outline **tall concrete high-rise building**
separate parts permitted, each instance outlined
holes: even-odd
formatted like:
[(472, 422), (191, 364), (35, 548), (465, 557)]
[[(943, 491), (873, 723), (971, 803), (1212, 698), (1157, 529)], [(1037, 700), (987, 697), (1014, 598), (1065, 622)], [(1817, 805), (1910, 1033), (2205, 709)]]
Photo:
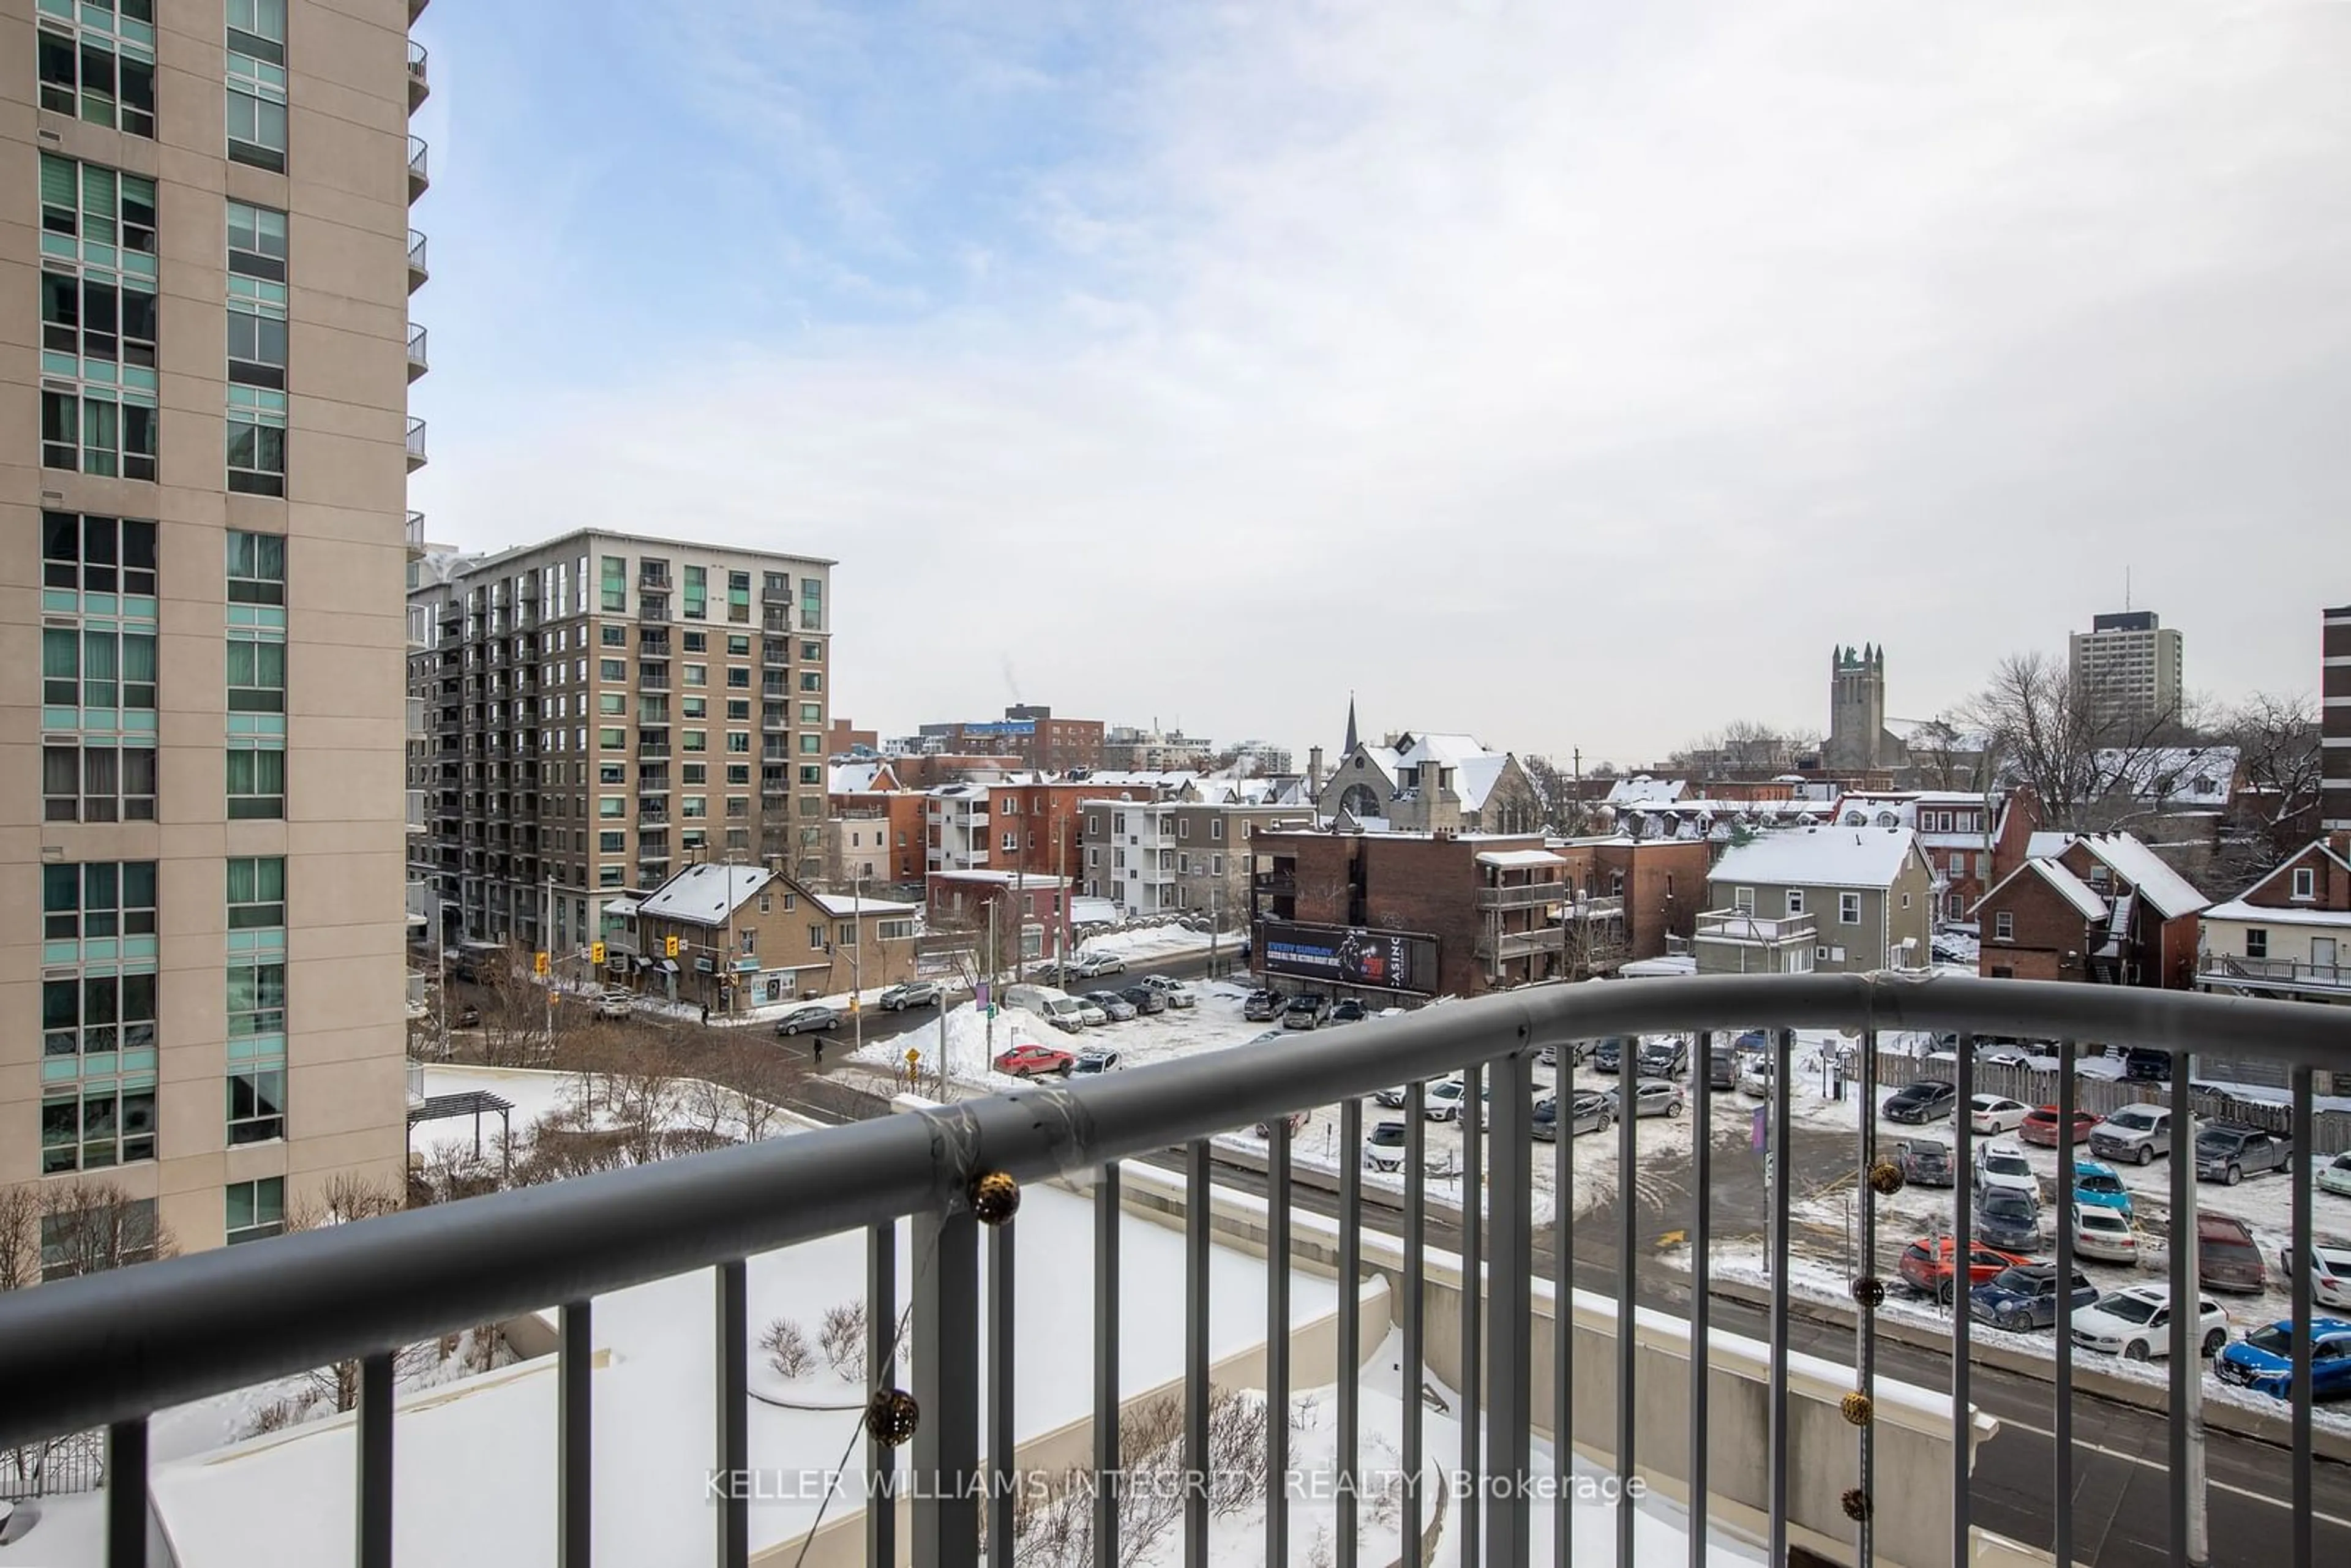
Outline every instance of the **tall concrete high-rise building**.
[(439, 897), (444, 939), (510, 943), (519, 951), (551, 950), (576, 965), (580, 950), (603, 934), (607, 909), (695, 861), (739, 860), (812, 881), (824, 873), (830, 683), (830, 561), (601, 530), (584, 530), (474, 559), (427, 559), (410, 600), (423, 647), (411, 654), (412, 691), (423, 711), (423, 737), (411, 747), (410, 778), (429, 823), (413, 872)]
[[(10, 649), (0, 681), (0, 821), (9, 894), (0, 906), (0, 1185), (35, 1192), (44, 1272), (65, 1275), (138, 1255), (162, 1227), (183, 1250), (266, 1236), (339, 1175), (398, 1186), (405, 1157), (402, 756), (405, 482), (423, 454), (407, 396), (423, 358), (407, 310), (423, 258), (408, 211), (424, 186), (424, 152), (407, 127), (428, 78), (407, 28), (423, 0), (229, 0), (224, 5), (16, 0), (0, 16), (0, 637)], [(72, 1217), (72, 1195), (102, 1186), (113, 1220), (100, 1237)]]
[(2138, 730), (2179, 717), (2183, 695), (2183, 639), (2179, 630), (2163, 628), (2155, 612), (2133, 611), (2095, 615), (2091, 632), (2071, 633), (2069, 650), (2070, 676), (2075, 689), (2089, 706), (2091, 717), (2102, 727)]
[(2324, 611), (2322, 635), (2322, 817), (2325, 831), (2351, 830), (2351, 603)]

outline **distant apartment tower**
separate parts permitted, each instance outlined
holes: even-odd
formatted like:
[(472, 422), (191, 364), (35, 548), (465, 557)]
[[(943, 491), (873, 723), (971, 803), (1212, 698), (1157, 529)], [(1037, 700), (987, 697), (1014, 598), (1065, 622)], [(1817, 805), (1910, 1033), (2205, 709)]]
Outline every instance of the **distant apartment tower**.
[(2183, 639), (2179, 630), (2163, 628), (2154, 612), (2135, 611), (2095, 615), (2092, 631), (2070, 635), (2070, 679), (2098, 727), (2113, 729), (2139, 729), (2175, 719), (2179, 715), (2183, 691)]
[[(9, 936), (1, 941), (0, 1186), (36, 1184), (44, 1274), (57, 1277), (125, 1261), (152, 1248), (160, 1227), (183, 1250), (271, 1236), (337, 1176), (400, 1190), (405, 1154), (402, 740), (405, 482), (424, 454), (407, 389), (423, 369), (423, 334), (406, 322), (425, 256), (407, 212), (426, 183), (423, 148), (405, 124), (427, 89), (423, 52), (405, 37), (416, 0), (162, 7), (37, 0), (0, 11), (5, 155), (0, 371), (8, 414), (0, 506), (6, 538), (6, 775), (41, 788), (8, 790)], [(100, 1182), (121, 1200), (99, 1238), (62, 1213), (64, 1196)]]
[(594, 529), (462, 562), (411, 595), (426, 646), (411, 658), (411, 691), (423, 702), (428, 741), (412, 758), (430, 827), (422, 868), (442, 902), (444, 936), (569, 952), (604, 935), (610, 904), (660, 883), (687, 862), (735, 860), (813, 882), (824, 873), (831, 638), (829, 560)]
[(1030, 768), (1057, 772), (1103, 766), (1104, 724), (1100, 720), (1056, 718), (1049, 706), (1017, 705), (1007, 707), (1003, 720), (925, 723), (910, 748), (949, 754), (1017, 757)]
[(2351, 603), (2323, 612), (2322, 727), (2323, 824), (2325, 831), (2351, 830)]

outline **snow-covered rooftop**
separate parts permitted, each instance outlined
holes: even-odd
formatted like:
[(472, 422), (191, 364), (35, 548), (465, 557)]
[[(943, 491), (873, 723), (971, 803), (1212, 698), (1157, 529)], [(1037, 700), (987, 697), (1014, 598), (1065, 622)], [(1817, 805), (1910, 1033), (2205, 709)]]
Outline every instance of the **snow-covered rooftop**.
[(1602, 803), (1610, 806), (1669, 802), (1680, 800), (1687, 789), (1687, 781), (1683, 779), (1660, 779), (1646, 774), (1615, 779)]
[(2351, 929), (2351, 911), (2340, 911), (2304, 906), (2281, 906), (2255, 905), (2240, 899), (2209, 907), (2201, 912), (2205, 921), (2227, 921), (2262, 925), (2301, 925)]
[(921, 912), (922, 906), (916, 904), (815, 893), (809, 894), (811, 901), (827, 915), (838, 918), (857, 915), (912, 915)]
[(2069, 831), (2043, 831), (2031, 833), (2028, 838), (2027, 852), (2028, 858), (2051, 858), (2059, 854), (2081, 835)]
[(2083, 835), (2076, 841), (2130, 885), (2168, 920), (2205, 909), (2210, 902), (2144, 842), (2127, 833), (2095, 833)]
[(832, 765), (829, 769), (828, 791), (834, 794), (872, 792), (880, 785), (890, 789), (897, 788), (894, 773), (887, 760), (875, 759)]
[(2241, 751), (2236, 747), (2163, 747), (2134, 749), (2106, 748), (2095, 753), (2094, 762), (2105, 790), (2121, 789), (2148, 804), (2227, 804), (2239, 768)]
[(705, 925), (725, 925), (730, 914), (776, 878), (763, 867), (746, 865), (723, 865), (705, 862), (685, 867), (653, 894), (639, 901), (638, 916)]
[(2037, 876), (2068, 902), (2085, 920), (2103, 921), (2109, 912), (2104, 900), (2057, 860), (2032, 858), (1979, 899), (1979, 907), (1991, 902), (2021, 877)]
[(1475, 857), (1478, 863), (1500, 869), (1521, 869), (1562, 865), (1566, 863), (1562, 857), (1545, 850), (1481, 851)]
[(1813, 827), (1775, 831), (1728, 850), (1708, 877), (1711, 883), (1889, 888), (1907, 861), (1917, 854), (1916, 836), (1907, 829)]

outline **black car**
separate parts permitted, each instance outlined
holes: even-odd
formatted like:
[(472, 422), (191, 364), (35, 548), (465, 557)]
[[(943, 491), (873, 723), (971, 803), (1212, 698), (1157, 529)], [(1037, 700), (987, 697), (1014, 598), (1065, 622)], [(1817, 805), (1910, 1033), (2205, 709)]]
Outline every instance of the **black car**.
[(1243, 1018), (1249, 1021), (1270, 1021), (1275, 1019), (1281, 1010), (1286, 999), (1279, 992), (1270, 989), (1259, 989), (1250, 993), (1244, 1002)]
[(1355, 998), (1350, 998), (1340, 1000), (1331, 1009), (1326, 1021), (1331, 1024), (1341, 1024), (1364, 1020), (1368, 1015), (1363, 1002)]
[(1678, 1037), (1645, 1042), (1638, 1051), (1639, 1071), (1644, 1077), (1674, 1079), (1687, 1071), (1688, 1065), (1688, 1045)]
[(1282, 1009), (1280, 1020), (1282, 1028), (1290, 1030), (1311, 1030), (1324, 1023), (1328, 1006), (1326, 998), (1314, 993), (1301, 993), (1291, 998)]
[(1589, 1065), (1598, 1073), (1614, 1074), (1619, 1072), (1626, 1041), (1618, 1036), (1601, 1040), (1593, 1048), (1589, 1058)]
[(1138, 985), (1122, 990), (1118, 994), (1123, 1000), (1134, 1007), (1138, 1014), (1154, 1014), (1166, 1011), (1167, 1003), (1165, 995), (1155, 988)]
[(1930, 1138), (1912, 1138), (1898, 1142), (1894, 1145), (1893, 1157), (1901, 1169), (1907, 1181), (1915, 1186), (1953, 1187), (1958, 1181), (1951, 1146), (1938, 1140)]
[(2171, 1056), (2166, 1051), (2130, 1047), (2124, 1051), (2124, 1075), (2126, 1081), (2168, 1082), (2171, 1076)]
[(1885, 1103), (1882, 1113), (1886, 1120), (1902, 1123), (1917, 1124), (1951, 1117), (1957, 1103), (1956, 1087), (1949, 1081), (1927, 1080), (1912, 1083), (1895, 1092)]
[(1979, 1193), (1975, 1205), (1975, 1239), (1986, 1246), (2014, 1253), (2033, 1253), (2042, 1250), (2044, 1244), (2039, 1204), (2032, 1197), (2018, 1189), (1995, 1187)]
[(1717, 1043), (1709, 1049), (1709, 1069), (1708, 1082), (1709, 1090), (1729, 1091), (1735, 1087), (1738, 1069), (1738, 1052), (1730, 1045)]

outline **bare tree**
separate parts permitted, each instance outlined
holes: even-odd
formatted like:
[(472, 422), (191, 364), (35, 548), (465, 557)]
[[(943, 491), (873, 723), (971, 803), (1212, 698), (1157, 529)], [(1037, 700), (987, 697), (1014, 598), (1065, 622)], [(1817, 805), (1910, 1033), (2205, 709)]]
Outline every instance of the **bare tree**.
[(1532, 755), (1520, 759), (1533, 790), (1545, 830), (1563, 837), (1585, 836), (1596, 831), (1595, 813), (1581, 794), (1578, 781), (1573, 774), (1561, 768), (1552, 758)]
[(408, 1206), (409, 1194), (397, 1186), (371, 1183), (352, 1172), (340, 1172), (316, 1191), (298, 1197), (287, 1207), (286, 1228), (289, 1230), (303, 1230), (351, 1222), (401, 1210)]
[(1981, 789), (1987, 782), (1984, 774), (1986, 758), (1980, 751), (1969, 749), (1967, 737), (1951, 716), (1943, 714), (1915, 727), (1907, 745), (1913, 770), (1921, 787), (1941, 790)]
[(2308, 695), (2254, 693), (2225, 713), (2218, 730), (2238, 752), (2243, 787), (2235, 802), (2219, 874), (2231, 887), (2245, 885), (2268, 872), (2315, 837), (2317, 806), (2324, 763), (2316, 710)]

